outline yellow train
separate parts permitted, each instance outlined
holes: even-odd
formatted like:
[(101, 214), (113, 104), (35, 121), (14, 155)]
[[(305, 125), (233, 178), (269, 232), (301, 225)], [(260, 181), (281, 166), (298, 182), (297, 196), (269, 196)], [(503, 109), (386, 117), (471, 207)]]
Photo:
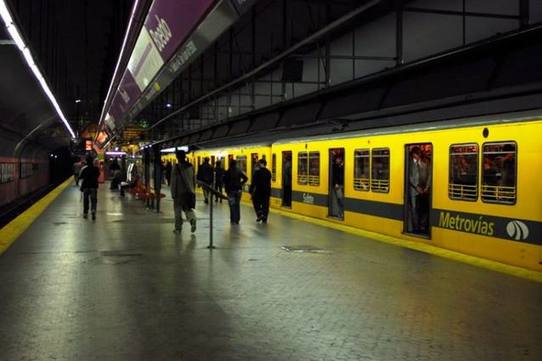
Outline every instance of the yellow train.
[(340, 223), (404, 239), (426, 242), (436, 246), (542, 272), (542, 190), (537, 175), (542, 169), (542, 120), (525, 120), (459, 124), (445, 123), (355, 132), (306, 138), (284, 139), (268, 143), (216, 149), (201, 149), (190, 155), (197, 166), (205, 156), (213, 161), (222, 160), (226, 169), (230, 159), (235, 157), (250, 179), (256, 159), (265, 157), (273, 176), (271, 206), (296, 213)]

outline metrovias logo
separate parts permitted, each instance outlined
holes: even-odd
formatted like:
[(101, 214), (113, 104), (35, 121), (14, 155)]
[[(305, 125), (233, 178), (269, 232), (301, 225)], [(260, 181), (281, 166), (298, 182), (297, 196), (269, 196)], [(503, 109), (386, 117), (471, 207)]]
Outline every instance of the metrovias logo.
[(529, 229), (526, 224), (518, 220), (513, 220), (508, 223), (506, 227), (507, 235), (508, 233), (509, 237), (513, 239), (518, 241), (521, 240), (525, 240), (528, 238), (529, 234)]

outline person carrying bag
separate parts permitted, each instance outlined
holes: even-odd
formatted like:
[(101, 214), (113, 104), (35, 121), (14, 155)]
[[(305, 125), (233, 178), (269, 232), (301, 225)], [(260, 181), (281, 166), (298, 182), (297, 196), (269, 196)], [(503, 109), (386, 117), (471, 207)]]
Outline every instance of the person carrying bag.
[(192, 165), (187, 161), (185, 152), (181, 150), (176, 153), (178, 163), (173, 169), (171, 180), (171, 194), (174, 201), (175, 225), (174, 233), (181, 233), (183, 223), (182, 212), (184, 212), (188, 221), (191, 225), (191, 231), (193, 234), (196, 230), (196, 218), (194, 210), (196, 201), (195, 192), (194, 170)]

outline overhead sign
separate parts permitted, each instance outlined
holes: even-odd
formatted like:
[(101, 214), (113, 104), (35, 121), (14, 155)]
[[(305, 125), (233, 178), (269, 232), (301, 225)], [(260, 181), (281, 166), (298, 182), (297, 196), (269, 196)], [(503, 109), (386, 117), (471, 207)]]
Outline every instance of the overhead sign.
[(129, 59), (127, 67), (106, 113), (109, 123), (119, 123), (116, 125), (108, 124), (109, 129), (114, 129), (119, 127), (127, 117), (132, 117), (139, 113), (154, 97), (170, 84), (179, 73), (185, 69), (188, 64), (214, 41), (246, 11), (258, 0), (154, 0), (146, 17), (142, 28)]

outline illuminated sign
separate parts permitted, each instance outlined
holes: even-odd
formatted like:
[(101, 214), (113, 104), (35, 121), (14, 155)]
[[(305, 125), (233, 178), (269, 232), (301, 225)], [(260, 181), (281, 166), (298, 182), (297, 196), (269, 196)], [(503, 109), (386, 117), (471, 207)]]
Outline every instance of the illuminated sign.
[(227, 1), (205, 0), (154, 0), (148, 12), (128, 62), (128, 66), (120, 81), (116, 93), (107, 96), (112, 98), (109, 107), (104, 113), (109, 113), (113, 118), (113, 122), (123, 122), (128, 118), (132, 118), (140, 112), (161, 90), (165, 89), (180, 72), (215, 40), (245, 12), (254, 4), (256, 0), (231, 0)]

